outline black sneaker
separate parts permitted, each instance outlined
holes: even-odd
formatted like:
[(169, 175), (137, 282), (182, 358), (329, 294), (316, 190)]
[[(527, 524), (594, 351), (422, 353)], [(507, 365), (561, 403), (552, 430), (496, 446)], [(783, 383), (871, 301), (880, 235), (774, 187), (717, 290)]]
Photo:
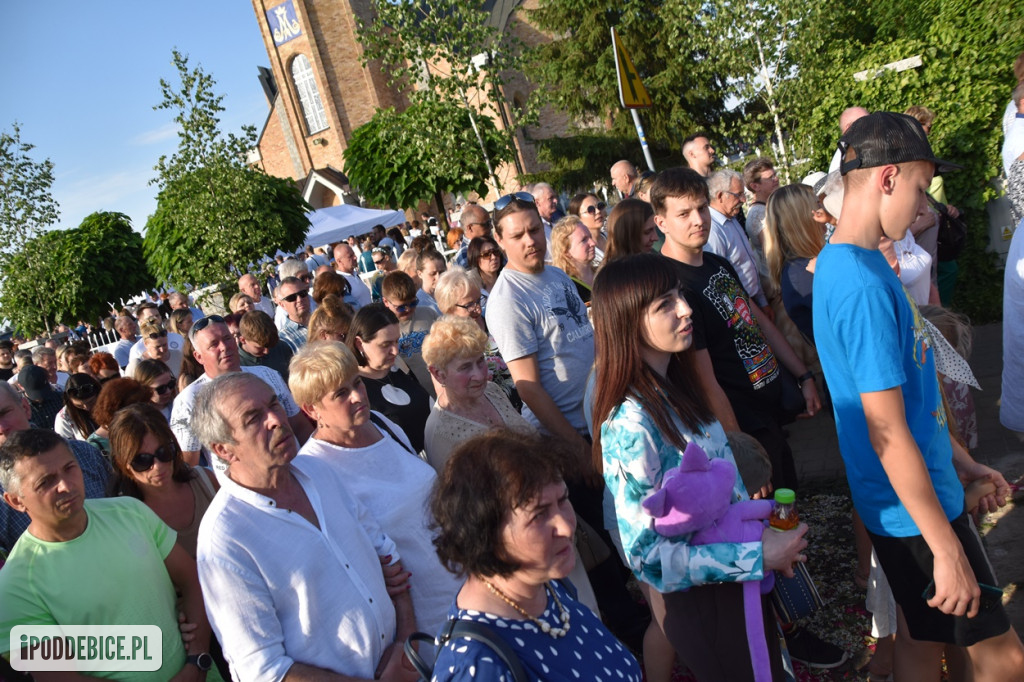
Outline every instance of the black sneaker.
[(821, 669), (828, 669), (835, 668), (845, 663), (848, 659), (848, 654), (841, 648), (833, 644), (826, 642), (804, 628), (798, 628), (785, 634), (786, 645), (792, 660), (799, 662), (810, 668)]

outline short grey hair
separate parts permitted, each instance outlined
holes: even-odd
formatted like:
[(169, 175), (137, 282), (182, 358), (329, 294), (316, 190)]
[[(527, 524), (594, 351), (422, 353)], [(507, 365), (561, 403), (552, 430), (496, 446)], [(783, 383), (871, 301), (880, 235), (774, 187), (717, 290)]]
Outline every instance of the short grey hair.
[(225, 400), (227, 396), (237, 392), (244, 392), (256, 383), (266, 386), (265, 382), (256, 375), (244, 372), (231, 372), (217, 377), (204, 385), (196, 394), (191, 423), (192, 429), (202, 444), (212, 451), (213, 444), (226, 444), (231, 445), (236, 443), (232, 435), (232, 426), (218, 408)]
[(31, 350), (33, 361), (36, 361), (40, 358), (44, 356), (52, 356), (56, 357), (56, 352), (54, 349), (41, 345), (35, 347)]
[(281, 266), (279, 272), (282, 282), (285, 278), (292, 277), (296, 277), (301, 273), (310, 273), (304, 261), (296, 259), (292, 259), (290, 260), (286, 260)]
[(713, 201), (721, 193), (731, 191), (731, 185), (733, 180), (739, 180), (742, 188), (743, 182), (743, 178), (739, 173), (731, 169), (722, 169), (715, 172), (708, 178), (707, 182), (710, 196)]
[(549, 183), (543, 182), (539, 182), (532, 185), (529, 189), (529, 193), (536, 198), (540, 192), (549, 192), (556, 195), (557, 194), (554, 189)]
[(482, 282), (478, 274), (456, 265), (451, 265), (445, 273), (441, 275), (435, 287), (434, 296), (442, 315), (451, 313), (460, 298), (464, 296), (473, 288), (482, 291)]

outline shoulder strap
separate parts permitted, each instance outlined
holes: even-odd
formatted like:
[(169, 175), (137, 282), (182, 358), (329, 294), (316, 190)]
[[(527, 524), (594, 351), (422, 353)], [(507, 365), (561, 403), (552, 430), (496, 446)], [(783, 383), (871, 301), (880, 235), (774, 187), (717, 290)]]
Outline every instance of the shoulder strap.
[(200, 482), (201, 487), (207, 492), (211, 500), (216, 495), (216, 491), (210, 479), (213, 474), (210, 470), (203, 467), (196, 467), (196, 474)]
[(371, 422), (388, 435), (393, 440), (399, 444), (402, 448), (415, 455), (416, 453), (401, 440), (396, 435), (378, 415), (371, 410), (370, 415)]
[(426, 633), (416, 632), (409, 636), (404, 645), (405, 653), (420, 675), (425, 680), (431, 679), (433, 672), (433, 665), (428, 665), (413, 645), (417, 642), (422, 642), (440, 647), (445, 646), (452, 638), (467, 637), (480, 642), (489, 647), (503, 662), (510, 670), (513, 682), (528, 682), (529, 678), (516, 652), (488, 626), (474, 621), (452, 618), (436, 640)]

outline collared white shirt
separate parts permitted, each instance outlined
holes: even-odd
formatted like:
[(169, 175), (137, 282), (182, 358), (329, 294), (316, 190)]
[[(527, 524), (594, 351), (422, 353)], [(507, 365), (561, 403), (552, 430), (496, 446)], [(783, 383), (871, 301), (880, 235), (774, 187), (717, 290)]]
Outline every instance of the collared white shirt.
[(258, 682), (282, 679), (294, 662), (371, 680), (385, 649), (395, 640), (396, 614), (383, 579), (380, 558), (390, 555), (397, 562), (398, 550), (367, 510), (347, 492), (339, 473), (327, 463), (302, 455), (293, 461), (290, 469), (305, 492), (319, 524), (317, 529), (299, 514), (277, 507), (274, 500), (248, 489), (227, 478), (203, 518), (198, 536), (197, 565), (210, 621), (237, 679)]
[(728, 260), (736, 271), (744, 288), (757, 305), (763, 308), (768, 304), (760, 282), (755, 255), (744, 230), (734, 218), (729, 218), (711, 206), (710, 210), (712, 223), (708, 241), (703, 249), (718, 255)]
[(273, 319), (275, 315), (275, 307), (271, 300), (265, 295), (261, 294), (261, 298), (260, 301), (254, 301), (253, 305), (256, 310), (260, 310), (268, 315)]

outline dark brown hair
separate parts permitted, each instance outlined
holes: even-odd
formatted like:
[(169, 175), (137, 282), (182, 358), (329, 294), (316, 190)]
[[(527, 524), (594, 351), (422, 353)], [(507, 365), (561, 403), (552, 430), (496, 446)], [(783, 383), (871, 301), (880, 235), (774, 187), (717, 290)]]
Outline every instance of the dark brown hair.
[(660, 172), (656, 177), (650, 189), (650, 202), (655, 213), (659, 215), (664, 215), (666, 210), (665, 201), (668, 198), (688, 197), (709, 200), (710, 198), (706, 181), (695, 171), (689, 168), (676, 167)]
[(641, 404), (666, 440), (682, 450), (687, 443), (674, 424), (675, 415), (691, 431), (714, 420), (707, 398), (701, 390), (692, 348), (671, 356), (665, 378), (654, 372), (641, 358), (641, 348), (644, 343), (644, 317), (649, 306), (658, 298), (680, 286), (676, 271), (666, 258), (656, 254), (637, 254), (609, 262), (598, 272), (593, 289), (592, 310), (595, 338), (595, 367), (599, 368), (595, 392), (593, 418), (595, 468), (600, 472), (603, 468), (600, 439), (600, 427), (615, 409), (628, 398), (633, 398)]
[(501, 428), (473, 438), (461, 444), (450, 457), (435, 484), (431, 500), (431, 510), (437, 532), (433, 542), (440, 561), (454, 574), (486, 577), (495, 575), (509, 576), (521, 566), (508, 556), (502, 540), (503, 529), (513, 511), (526, 505), (537, 498), (546, 486), (563, 480), (561, 461), (565, 461), (565, 443), (557, 438)]
[(142, 494), (131, 474), (130, 463), (141, 450), (143, 440), (147, 434), (152, 434), (164, 448), (170, 447), (174, 453), (172, 479), (177, 482), (188, 482), (195, 474), (192, 469), (184, 460), (178, 443), (161, 412), (152, 403), (139, 403), (130, 405), (118, 411), (109, 426), (109, 436), (114, 475), (111, 481), (110, 490), (112, 495), (125, 495), (143, 499)]
[(346, 343), (355, 356), (360, 366), (366, 366), (367, 358), (354, 344), (357, 337), (364, 342), (370, 342), (380, 330), (386, 327), (400, 324), (397, 316), (382, 303), (372, 303), (360, 308), (356, 313), (349, 328)]
[(350, 293), (350, 286), (347, 280), (343, 276), (332, 271), (330, 272), (323, 272), (316, 277), (313, 284), (312, 297), (315, 302), (320, 305), (325, 296), (332, 294), (342, 299)]
[(97, 395), (101, 392), (101, 386), (96, 378), (84, 373), (73, 373), (66, 382), (63, 398), (66, 413), (83, 438), (88, 436), (96, 430), (97, 424), (89, 411), (78, 407), (71, 401), (71, 392), (87, 384), (93, 385)]
[(609, 216), (607, 226), (608, 238), (604, 261), (607, 262), (623, 256), (641, 253), (642, 234), (647, 221), (654, 213), (653, 209), (649, 203), (638, 199), (627, 198), (619, 202), (612, 210)]

